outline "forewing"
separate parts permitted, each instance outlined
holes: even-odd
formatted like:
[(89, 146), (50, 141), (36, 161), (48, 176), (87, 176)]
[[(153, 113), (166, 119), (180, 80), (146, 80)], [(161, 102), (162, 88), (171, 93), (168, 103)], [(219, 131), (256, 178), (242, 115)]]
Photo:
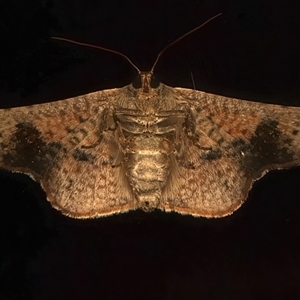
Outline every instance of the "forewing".
[(15, 108), (0, 110), (0, 167), (13, 171), (26, 173), (42, 184), (48, 199), (54, 207), (60, 210), (65, 214), (74, 217), (83, 218), (111, 214), (123, 210), (128, 210), (134, 205), (132, 196), (122, 167), (112, 168), (111, 163), (120, 153), (118, 142), (112, 137), (106, 129), (107, 113), (110, 105), (118, 94), (118, 88), (89, 94), (82, 96), (55, 102)]
[(290, 167), (300, 165), (300, 108), (258, 103), (224, 97), (201, 92), (175, 88), (178, 98), (186, 101), (192, 112), (196, 121), (194, 134), (192, 140), (186, 142), (184, 164), (173, 160), (174, 175), (171, 179), (165, 191), (164, 196), (165, 209), (201, 216), (212, 217), (220, 217), (230, 214), (238, 208), (246, 199), (253, 182), (270, 170)]

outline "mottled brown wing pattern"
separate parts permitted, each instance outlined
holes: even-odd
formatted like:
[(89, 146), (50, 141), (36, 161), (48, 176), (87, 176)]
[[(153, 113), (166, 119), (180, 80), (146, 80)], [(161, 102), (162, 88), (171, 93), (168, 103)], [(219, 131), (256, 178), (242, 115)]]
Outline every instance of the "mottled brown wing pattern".
[(179, 98), (185, 99), (193, 112), (196, 121), (195, 142), (186, 147), (186, 158), (193, 166), (188, 168), (174, 161), (174, 174), (163, 196), (164, 208), (168, 211), (172, 210), (197, 216), (218, 217), (230, 214), (238, 208), (246, 199), (253, 182), (270, 170), (300, 165), (300, 107), (287, 107), (276, 105), (251, 102), (237, 99), (233, 99), (197, 91), (175, 88)]
[[(208, 217), (221, 217), (232, 213), (245, 201), (253, 182), (271, 169), (288, 167), (300, 164), (300, 108), (265, 104), (229, 98), (181, 88), (171, 88), (161, 84), (158, 88), (144, 89), (134, 89), (131, 85), (118, 89), (106, 90), (56, 102), (17, 108), (0, 110), (0, 167), (14, 171), (26, 173), (41, 183), (51, 204), (68, 216), (79, 218), (88, 218), (122, 212), (140, 207), (145, 210), (148, 199), (154, 202), (153, 208)], [(153, 142), (158, 148), (154, 148)]]
[(113, 89), (93, 93), (78, 97), (50, 103), (0, 110), (0, 167), (10, 170), (27, 174), (42, 184), (49, 200), (54, 207), (60, 210), (65, 214), (74, 217), (90, 217), (104, 215), (127, 210), (133, 208), (133, 197), (127, 185), (124, 170), (120, 168), (112, 168), (111, 162), (118, 154), (118, 144), (111, 134), (103, 132), (109, 124), (105, 124), (108, 108), (118, 94), (118, 89)]

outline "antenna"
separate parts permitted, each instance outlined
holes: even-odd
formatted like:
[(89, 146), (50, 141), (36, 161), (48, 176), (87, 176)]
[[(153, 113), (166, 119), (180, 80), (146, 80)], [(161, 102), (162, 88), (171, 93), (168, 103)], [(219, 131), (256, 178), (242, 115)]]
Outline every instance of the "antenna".
[[(133, 63), (129, 57), (122, 53), (118, 51), (103, 47), (90, 44), (86, 43), (79, 42), (69, 39), (58, 37), (51, 37), (52, 39), (59, 40), (79, 45), (94, 48), (113, 53), (119, 55), (123, 57), (136, 69), (139, 74), (141, 74), (141, 72), (139, 68)], [(181, 36), (169, 44), (160, 51), (149, 73), (153, 74), (155, 67), (156, 66), (158, 61), (164, 52), (169, 48), (187, 36), (191, 34), (201, 28), (208, 23), (223, 14), (221, 13), (218, 14), (212, 17), (200, 25)]]
[(167, 49), (181, 40), (187, 36), (191, 34), (207, 24), (208, 23), (214, 19), (223, 14), (221, 13), (218, 14), (212, 17), (200, 25), (186, 33), (175, 40), (169, 44), (164, 48), (163, 48), (157, 56), (157, 57), (151, 69), (150, 73), (153, 73), (155, 67), (158, 61), (161, 56)]
[(137, 66), (129, 59), (129, 57), (122, 53), (118, 51), (103, 47), (90, 44), (86, 43), (79, 42), (69, 39), (58, 37), (51, 37), (52, 39), (64, 41), (75, 44), (88, 47), (94, 48), (109, 52), (119, 55), (125, 58), (138, 72), (138, 73), (142, 73), (141, 72)]

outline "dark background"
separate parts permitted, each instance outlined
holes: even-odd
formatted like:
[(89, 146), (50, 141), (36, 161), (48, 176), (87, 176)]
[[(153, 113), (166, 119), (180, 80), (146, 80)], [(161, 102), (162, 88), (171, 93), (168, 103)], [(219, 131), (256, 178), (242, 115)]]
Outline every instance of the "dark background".
[[(93, 220), (73, 220), (52, 209), (39, 185), (24, 175), (0, 171), (1, 223), (1, 299), (296, 299), (300, 297), (300, 168), (290, 170), (271, 172), (255, 184), (246, 203), (231, 216), (219, 219), (207, 219), (157, 211), (150, 213), (139, 211)], [(104, 52), (50, 40), (52, 34), (115, 49), (126, 54), (143, 70), (149, 70), (160, 50), (173, 40), (220, 12), (224, 14), (171, 48), (164, 54), (156, 68), (155, 77), (167, 85), (193, 88), (192, 75), (197, 89), (217, 94), (256, 101), (300, 106), (299, 70), (300, 64), (299, 29), (300, 25), (298, 1), (260, 0), (247, 1), (235, 0), (165, 1), (35, 0), (29, 1), (8, 0), (1, 1), (0, 24), (1, 45), (0, 86), (0, 108), (10, 107), (63, 99), (98, 90), (123, 86), (130, 83), (137, 75), (134, 69), (120, 57)]]

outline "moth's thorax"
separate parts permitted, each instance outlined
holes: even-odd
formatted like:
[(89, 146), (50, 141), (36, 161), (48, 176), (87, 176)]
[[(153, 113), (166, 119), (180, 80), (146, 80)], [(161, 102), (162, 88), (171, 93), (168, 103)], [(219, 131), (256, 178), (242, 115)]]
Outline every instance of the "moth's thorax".
[(161, 102), (162, 100), (159, 96), (158, 90), (156, 89), (151, 88), (146, 94), (141, 88), (137, 93), (136, 102), (135, 101), (136, 108), (140, 110), (142, 114), (147, 115), (154, 115), (159, 112), (161, 106)]
[(118, 126), (126, 135), (146, 134), (150, 133), (154, 135), (167, 135), (172, 132), (178, 131), (178, 128), (181, 128), (185, 122), (189, 113), (187, 110), (185, 105), (169, 97), (165, 90), (167, 87), (161, 84), (156, 88), (151, 88), (146, 94), (141, 88), (137, 89), (132, 86), (127, 86), (127, 97), (122, 99), (117, 102), (114, 108), (114, 116)]

